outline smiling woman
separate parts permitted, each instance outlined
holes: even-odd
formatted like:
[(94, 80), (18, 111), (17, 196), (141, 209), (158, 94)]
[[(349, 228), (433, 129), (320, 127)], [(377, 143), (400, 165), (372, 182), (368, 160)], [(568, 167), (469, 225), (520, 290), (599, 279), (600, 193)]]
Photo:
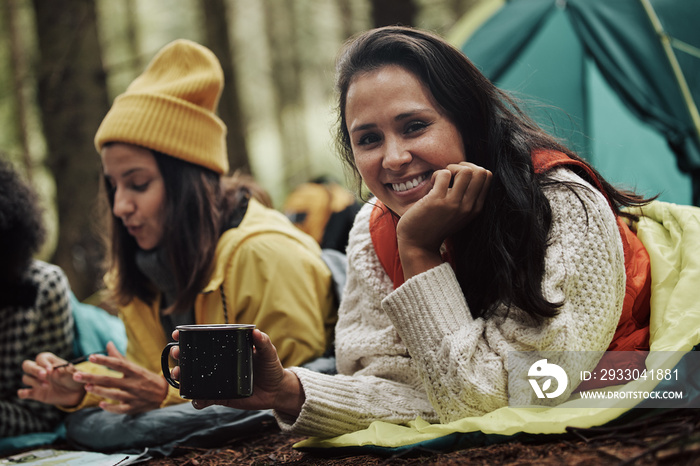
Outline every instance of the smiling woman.
[[(648, 327), (623, 326), (628, 334), (615, 333), (621, 320), (643, 322), (649, 296), (638, 289), (648, 285), (648, 254), (621, 218), (620, 207), (646, 203), (641, 197), (614, 189), (587, 164), (531, 121), (509, 96), (492, 85), (464, 55), (437, 36), (411, 28), (391, 27), (369, 30), (349, 41), (337, 61), (338, 145), (344, 163), (375, 196), (358, 212), (348, 245), (348, 275), (336, 329), (337, 376), (316, 373), (303, 368), (283, 369), (267, 336), (256, 333), (256, 391), (250, 399), (216, 402), (236, 408), (274, 408), (280, 427), (295, 433), (328, 437), (366, 428), (375, 420), (404, 424), (417, 419), (445, 423), (469, 416), (482, 415), (507, 405), (510, 395), (522, 397), (517, 402), (530, 405), (536, 394), (512, 391), (507, 355), (514, 351), (603, 351), (613, 343), (625, 342), (631, 350), (648, 344)], [(213, 401), (197, 400), (197, 406), (207, 406)], [(643, 309), (635, 319), (631, 317), (632, 309)], [(571, 383), (561, 401), (577, 386)], [(625, 299), (626, 290), (639, 301)]]
[[(461, 135), (443, 110), (436, 104), (429, 91), (414, 74), (399, 66), (388, 66), (356, 76), (348, 90), (346, 109), (346, 119), (351, 137), (351, 145), (357, 169), (368, 188), (374, 195), (385, 199), (385, 204), (398, 215), (403, 215), (409, 207), (422, 198), (432, 189), (433, 183), (432, 177), (435, 172), (466, 161)], [(444, 173), (443, 176), (451, 178), (452, 173)]]

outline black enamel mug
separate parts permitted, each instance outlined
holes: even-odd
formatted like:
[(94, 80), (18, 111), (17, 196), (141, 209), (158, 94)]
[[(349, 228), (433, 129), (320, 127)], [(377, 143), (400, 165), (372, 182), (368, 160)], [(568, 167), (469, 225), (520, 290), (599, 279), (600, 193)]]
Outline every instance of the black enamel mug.
[[(189, 399), (215, 400), (241, 398), (251, 396), (253, 392), (253, 339), (252, 335), (255, 325), (239, 324), (204, 324), (200, 325), (183, 325), (175, 327), (179, 330), (179, 342), (169, 342), (162, 352), (161, 362), (164, 375), (169, 384), (180, 390), (180, 397)], [(170, 376), (169, 358), (170, 348), (179, 345), (180, 353), (178, 364), (180, 368), (179, 383)]]

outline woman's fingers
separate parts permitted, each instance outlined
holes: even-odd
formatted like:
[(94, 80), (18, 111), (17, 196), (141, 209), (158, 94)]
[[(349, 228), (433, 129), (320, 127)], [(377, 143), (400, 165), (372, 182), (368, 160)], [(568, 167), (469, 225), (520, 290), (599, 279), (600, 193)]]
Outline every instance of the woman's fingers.
[(462, 204), (465, 210), (479, 212), (484, 204), (486, 196), (492, 175), (490, 171), (483, 168), (467, 162), (463, 162), (457, 165), (451, 165), (447, 167), (453, 174), (453, 180), (450, 194), (456, 202)]
[(470, 167), (465, 167), (457, 164), (457, 169), (453, 173), (452, 187), (450, 193), (458, 202), (461, 202), (467, 193), (470, 186), (471, 186), (474, 173), (473, 169)]
[(120, 353), (115, 344), (111, 341), (109, 341), (106, 346), (107, 354), (112, 357), (117, 358), (124, 358), (124, 356)]
[(48, 352), (43, 352), (38, 354), (35, 360), (36, 365), (47, 370), (49, 370), (55, 366), (66, 364), (68, 361), (55, 355), (55, 354)]
[(29, 376), (35, 379), (46, 380), (47, 374), (47, 370), (43, 367), (39, 366), (35, 361), (29, 360), (25, 360), (22, 364), (22, 369), (25, 375)]
[(31, 393), (28, 391), (26, 391), (41, 385), (42, 383), (40, 380), (35, 377), (29, 375), (25, 373), (22, 377), (22, 384), (28, 387), (30, 387), (30, 389), (22, 389), (20, 390), (25, 390), (26, 393)]
[(115, 414), (132, 414), (132, 408), (129, 404), (125, 403), (111, 403), (108, 401), (101, 401), (98, 406), (103, 410)]
[(127, 392), (123, 390), (114, 388), (108, 388), (104, 386), (99, 385), (90, 383), (85, 385), (85, 390), (98, 396), (104, 398), (111, 400), (117, 401), (123, 403), (130, 401), (133, 397)]
[(195, 409), (200, 410), (213, 405), (218, 404), (214, 401), (210, 400), (194, 400), (193, 399), (192, 404)]
[(78, 371), (73, 374), (73, 380), (79, 383), (112, 388), (125, 388), (126, 385), (124, 377), (116, 377), (93, 374)]
[[(103, 409), (112, 412), (133, 414), (158, 408), (167, 394), (167, 384), (161, 375), (153, 373), (136, 365), (122, 372), (124, 377), (116, 377), (78, 372), (74, 376), (74, 380), (85, 384), (85, 390), (98, 396), (111, 400), (103, 405)], [(119, 366), (124, 362), (120, 360), (115, 366)]]
[(135, 365), (134, 363), (127, 360), (122, 356), (109, 356), (94, 354), (90, 356), (89, 361), (106, 367), (115, 371), (123, 373), (125, 376), (130, 375), (139, 370), (140, 366)]
[(276, 349), (272, 343), (268, 335), (264, 333), (258, 329), (253, 329), (253, 343), (256, 351), (256, 355), (264, 359), (270, 359), (277, 360), (277, 354)]
[(452, 180), (453, 174), (451, 170), (445, 169), (437, 170), (433, 172), (431, 181), (433, 185), (430, 193), (440, 198), (446, 197), (450, 188)]
[(485, 204), (486, 198), (488, 194), (492, 180), (493, 176), (491, 172), (487, 170), (484, 174), (484, 179), (480, 189), (478, 197), (476, 203), (476, 207), (478, 211), (482, 210)]

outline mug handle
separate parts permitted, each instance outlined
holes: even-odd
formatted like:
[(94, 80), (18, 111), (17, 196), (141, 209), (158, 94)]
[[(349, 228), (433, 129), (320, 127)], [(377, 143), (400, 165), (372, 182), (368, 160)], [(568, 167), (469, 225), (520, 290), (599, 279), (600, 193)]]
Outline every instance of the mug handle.
[(168, 343), (165, 347), (162, 353), (161, 362), (163, 374), (166, 380), (169, 384), (175, 388), (180, 389), (180, 384), (176, 380), (172, 379), (170, 371), (169, 363), (170, 349), (174, 346), (179, 345), (179, 342), (172, 341)]

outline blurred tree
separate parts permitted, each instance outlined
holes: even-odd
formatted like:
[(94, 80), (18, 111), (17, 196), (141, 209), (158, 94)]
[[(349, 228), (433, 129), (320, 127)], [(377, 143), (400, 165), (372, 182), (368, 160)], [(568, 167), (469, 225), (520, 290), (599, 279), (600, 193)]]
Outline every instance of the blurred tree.
[(245, 138), (245, 125), (238, 92), (237, 75), (233, 60), (234, 53), (230, 37), (231, 26), (228, 20), (226, 0), (199, 0), (204, 16), (204, 23), (203, 28), (206, 34), (206, 44), (215, 54), (219, 58), (224, 74), (225, 83), (219, 107), (219, 115), (228, 127), (227, 140), (228, 155), (231, 171), (240, 170), (246, 173), (251, 174), (249, 158)]
[(27, 177), (31, 179), (33, 166), (29, 146), (28, 123), (28, 102), (24, 92), (24, 81), (26, 76), (27, 70), (23, 52), (23, 42), (18, 29), (18, 5), (16, 0), (6, 0), (3, 11), (8, 34), (12, 80), (12, 85), (14, 97), (15, 110), (17, 117), (14, 121), (18, 141), (19, 139), (22, 160)]
[(144, 66), (140, 49), (140, 30), (138, 26), (137, 10), (136, 5), (136, 0), (125, 0), (125, 13), (126, 11), (125, 26), (126, 32), (125, 37), (132, 60), (131, 64), (136, 73), (140, 73)]
[(274, 111), (282, 142), (282, 157), (284, 161), (285, 183), (287, 187), (292, 187), (307, 181), (309, 174), (309, 146), (306, 136), (303, 114), (304, 93), (301, 81), (301, 62), (299, 47), (296, 7), (297, 3), (284, 0), (264, 0), (265, 33), (267, 38), (270, 55), (271, 78), (273, 83)]
[(415, 19), (417, 12), (417, 8), (413, 0), (372, 0), (372, 16), (374, 27), (379, 27), (398, 24), (406, 26), (411, 26), (415, 24)]
[(351, 0), (338, 0), (338, 7), (341, 18), (341, 22), (342, 38), (346, 39), (352, 36), (355, 32), (352, 27), (353, 21), (352, 22), (353, 14)]
[(89, 296), (99, 287), (101, 279), (102, 247), (94, 231), (92, 221), (100, 176), (100, 162), (93, 145), (93, 138), (98, 126), (108, 109), (108, 100), (98, 38), (94, 0), (33, 0), (40, 57), (37, 70), (39, 103), (47, 149), (47, 164), (55, 176), (57, 212), (59, 220), (59, 238), (53, 261), (64, 269), (74, 292), (79, 299)]
[(415, 18), (415, 23), (422, 28), (436, 32), (440, 34), (445, 34), (460, 20), (464, 17), (467, 12), (478, 4), (483, 3), (492, 3), (499, 0), (413, 0), (419, 8)]

